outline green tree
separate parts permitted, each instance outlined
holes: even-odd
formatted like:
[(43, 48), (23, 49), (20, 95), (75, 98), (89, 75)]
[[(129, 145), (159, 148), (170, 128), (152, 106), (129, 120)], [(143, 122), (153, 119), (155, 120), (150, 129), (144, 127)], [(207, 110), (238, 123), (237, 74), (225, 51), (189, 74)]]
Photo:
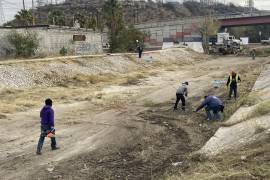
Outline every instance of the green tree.
[(39, 46), (39, 42), (37, 34), (32, 32), (19, 33), (16, 31), (12, 31), (7, 35), (7, 39), (10, 44), (13, 48), (13, 50), (14, 54), (18, 57), (29, 57), (35, 54)]
[(113, 52), (119, 51), (119, 47), (121, 46), (120, 41), (121, 37), (121, 33), (124, 28), (123, 21), (123, 14), (122, 9), (118, 1), (116, 0), (109, 0), (105, 2), (104, 9), (104, 18), (106, 22), (106, 24), (109, 30), (109, 35), (110, 51)]
[(109, 32), (108, 37), (109, 35), (110, 51), (113, 52), (119, 52), (128, 51), (135, 48), (136, 46), (136, 40), (140, 40), (142, 43), (145, 35), (137, 30), (132, 26), (128, 27), (124, 26), (122, 9), (120, 5), (117, 0), (108, 0), (110, 1), (106, 1), (106, 2), (103, 9), (103, 16), (105, 20), (105, 23), (108, 28)]
[(16, 23), (15, 24), (22, 26), (28, 26), (32, 25), (33, 21), (33, 16), (31, 11), (26, 10), (22, 10), (20, 11), (15, 15), (15, 19)]
[(80, 13), (76, 13), (74, 17), (75, 21), (76, 19), (80, 25), (81, 28), (86, 28), (87, 26), (87, 19), (84, 15)]
[(97, 27), (97, 22), (95, 18), (89, 17), (87, 20), (86, 24), (86, 28), (94, 29), (94, 31)]
[(146, 35), (143, 33), (135, 29), (134, 26), (130, 26), (126, 28), (122, 31), (120, 38), (120, 41), (122, 46), (121, 47), (122, 51), (134, 51), (137, 47), (136, 40), (139, 40), (139, 42), (143, 42), (144, 39)]
[(65, 24), (65, 17), (63, 11), (57, 10), (52, 10), (54, 11), (50, 11), (48, 17), (48, 23), (53, 25), (64, 26)]

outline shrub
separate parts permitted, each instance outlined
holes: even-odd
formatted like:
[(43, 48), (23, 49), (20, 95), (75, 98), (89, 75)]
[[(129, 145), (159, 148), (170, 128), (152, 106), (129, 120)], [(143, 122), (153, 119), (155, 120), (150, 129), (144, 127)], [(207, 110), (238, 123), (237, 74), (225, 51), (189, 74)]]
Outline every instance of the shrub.
[(17, 57), (29, 57), (35, 55), (36, 52), (39, 46), (38, 37), (36, 33), (31, 32), (19, 33), (16, 31), (12, 31), (7, 35), (7, 39), (13, 49), (11, 50), (10, 51), (14, 53)]
[(59, 52), (61, 56), (63, 56), (67, 55), (67, 48), (63, 47), (62, 47)]

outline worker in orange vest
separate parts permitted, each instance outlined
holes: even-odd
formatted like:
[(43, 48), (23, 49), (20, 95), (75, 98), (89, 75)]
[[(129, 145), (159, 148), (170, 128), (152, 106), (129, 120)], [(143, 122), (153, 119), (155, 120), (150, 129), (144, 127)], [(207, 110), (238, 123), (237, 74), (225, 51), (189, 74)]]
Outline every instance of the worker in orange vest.
[(234, 97), (236, 100), (237, 96), (237, 86), (238, 82), (241, 82), (241, 79), (239, 75), (233, 71), (232, 71), (230, 76), (228, 77), (227, 86), (228, 87), (230, 88), (229, 92), (229, 96), (228, 99), (231, 99), (232, 93), (234, 93)]

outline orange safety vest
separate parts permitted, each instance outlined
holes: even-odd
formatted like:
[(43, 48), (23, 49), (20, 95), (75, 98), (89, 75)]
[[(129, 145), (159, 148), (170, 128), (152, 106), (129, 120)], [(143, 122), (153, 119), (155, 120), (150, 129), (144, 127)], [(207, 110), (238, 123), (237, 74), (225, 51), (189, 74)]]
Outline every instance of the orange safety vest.
[[(238, 84), (239, 80), (239, 75), (237, 73), (236, 75), (235, 79), (236, 77), (236, 81)], [(231, 85), (233, 78), (231, 74), (229, 78), (230, 80), (229, 85)]]

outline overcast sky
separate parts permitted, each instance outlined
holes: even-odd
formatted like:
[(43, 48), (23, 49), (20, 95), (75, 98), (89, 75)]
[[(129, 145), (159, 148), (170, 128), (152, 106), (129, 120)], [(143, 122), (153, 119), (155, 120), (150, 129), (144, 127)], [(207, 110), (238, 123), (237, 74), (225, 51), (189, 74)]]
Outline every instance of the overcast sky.
[[(0, 0), (0, 1), (4, 1), (2, 2), (3, 6), (5, 19), (7, 21), (12, 19), (16, 13), (18, 11), (23, 8), (22, 1), (24, 0)], [(255, 0), (255, 7), (259, 9), (270, 10), (270, 0)], [(225, 0), (228, 2), (232, 2), (234, 3), (243, 5), (243, 2), (245, 2), (245, 0)], [(32, 0), (25, 0), (26, 6), (26, 8), (30, 8), (32, 5)], [(177, 1), (181, 2), (184, 0), (166, 0), (168, 1)], [(55, 0), (46, 0), (44, 1), (52, 2), (50, 1), (55, 2)], [(60, 2), (64, 0), (56, 0), (56, 1)], [(224, 2), (224, 0), (219, 0), (222, 2)], [(167, 1), (165, 0), (164, 0), (165, 3)], [(0, 22), (1, 25), (2, 23), (3, 22)], [(33, 0), (35, 1), (37, 0)], [(1, 18), (0, 20), (1, 21)]]

